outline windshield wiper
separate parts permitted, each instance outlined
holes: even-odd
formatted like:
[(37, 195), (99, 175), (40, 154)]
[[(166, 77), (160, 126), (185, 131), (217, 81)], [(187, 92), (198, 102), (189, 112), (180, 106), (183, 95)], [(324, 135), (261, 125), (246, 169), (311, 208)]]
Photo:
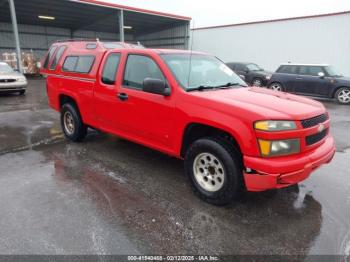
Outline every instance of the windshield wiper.
[(217, 88), (226, 88), (234, 86), (237, 86), (246, 87), (246, 85), (243, 85), (239, 83), (228, 82), (228, 83), (222, 85), (216, 86), (214, 87)]
[(200, 91), (210, 89), (214, 89), (217, 87), (213, 86), (205, 85), (200, 85), (200, 86), (188, 89), (186, 90), (189, 91)]
[(243, 85), (239, 83), (228, 82), (228, 83), (222, 85), (214, 86), (204, 85), (200, 85), (200, 86), (188, 89), (187, 91), (197, 91), (217, 89), (224, 89), (229, 88), (233, 86), (235, 86), (248, 87), (245, 85)]

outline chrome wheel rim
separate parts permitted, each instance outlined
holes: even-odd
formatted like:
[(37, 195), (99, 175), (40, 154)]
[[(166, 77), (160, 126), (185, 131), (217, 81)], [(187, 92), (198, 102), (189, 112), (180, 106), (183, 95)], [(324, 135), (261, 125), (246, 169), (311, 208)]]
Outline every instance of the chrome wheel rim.
[(261, 87), (262, 85), (262, 84), (261, 80), (257, 79), (253, 81), (253, 86)]
[(277, 91), (282, 91), (282, 88), (280, 84), (273, 84), (272, 86), (271, 84), (271, 89)]
[(74, 133), (75, 129), (74, 121), (73, 117), (71, 113), (67, 111), (67, 112), (64, 113), (64, 115), (63, 119), (65, 131), (70, 135), (72, 135)]
[(349, 103), (350, 101), (350, 90), (346, 89), (342, 90), (338, 95), (338, 100), (343, 103)]
[(193, 163), (193, 170), (195, 179), (198, 185), (208, 192), (214, 192), (218, 191), (223, 187), (225, 176), (225, 171), (221, 162), (217, 157), (210, 153), (200, 153), (195, 159)]

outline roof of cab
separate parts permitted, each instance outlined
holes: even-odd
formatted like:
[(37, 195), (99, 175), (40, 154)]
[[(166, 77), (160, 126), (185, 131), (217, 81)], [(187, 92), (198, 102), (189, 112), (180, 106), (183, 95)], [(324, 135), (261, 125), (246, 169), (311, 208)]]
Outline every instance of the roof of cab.
[(77, 51), (84, 51), (91, 50), (103, 52), (107, 50), (117, 50), (124, 49), (133, 50), (138, 49), (147, 50), (147, 52), (154, 52), (158, 54), (191, 54), (200, 55), (200, 54), (204, 55), (205, 53), (201, 52), (188, 50), (178, 49), (159, 49), (147, 48), (139, 43), (117, 42), (102, 42), (97, 39), (69, 39), (57, 41), (54, 45), (67, 45), (70, 49), (74, 49)]

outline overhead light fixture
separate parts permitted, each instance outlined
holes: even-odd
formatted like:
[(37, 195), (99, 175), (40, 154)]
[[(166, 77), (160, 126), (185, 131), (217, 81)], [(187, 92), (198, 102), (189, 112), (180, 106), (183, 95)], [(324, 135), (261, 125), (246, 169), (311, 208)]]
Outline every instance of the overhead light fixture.
[(125, 26), (122, 28), (127, 29), (132, 29), (132, 26)]
[(42, 19), (51, 20), (55, 20), (55, 17), (50, 16), (38, 15), (38, 18)]

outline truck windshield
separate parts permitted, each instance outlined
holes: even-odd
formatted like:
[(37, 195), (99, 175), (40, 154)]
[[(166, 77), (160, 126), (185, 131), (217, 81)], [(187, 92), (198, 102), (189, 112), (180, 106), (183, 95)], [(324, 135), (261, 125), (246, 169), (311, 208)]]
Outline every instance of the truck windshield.
[(0, 73), (4, 74), (8, 73), (12, 73), (13, 71), (13, 69), (6, 63), (0, 63)]
[(187, 91), (202, 89), (227, 88), (234, 86), (247, 86), (245, 82), (228, 67), (218, 59), (208, 55), (192, 54), (162, 54), (161, 56), (183, 89)]

